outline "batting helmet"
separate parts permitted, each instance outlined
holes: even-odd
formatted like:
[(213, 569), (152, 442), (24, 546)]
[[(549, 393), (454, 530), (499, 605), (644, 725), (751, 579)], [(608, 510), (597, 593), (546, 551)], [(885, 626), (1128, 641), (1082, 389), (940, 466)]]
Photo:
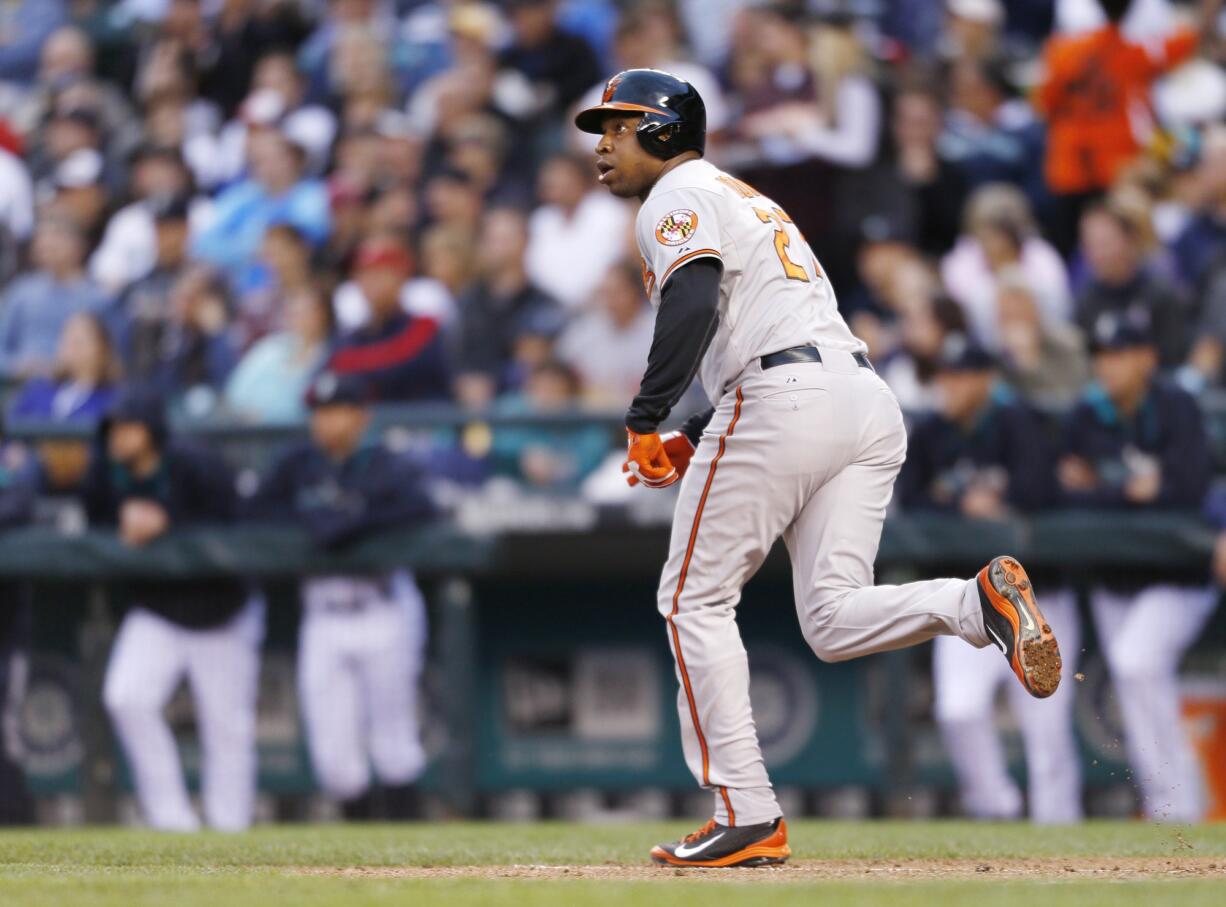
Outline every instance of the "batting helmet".
[(668, 159), (690, 150), (704, 153), (706, 132), (706, 115), (704, 102), (692, 85), (666, 72), (649, 69), (633, 69), (620, 72), (607, 81), (600, 104), (582, 111), (576, 116), (575, 123), (581, 131), (601, 135), (603, 119), (608, 112), (639, 113), (644, 114), (637, 127), (637, 138), (647, 152), (662, 159)]

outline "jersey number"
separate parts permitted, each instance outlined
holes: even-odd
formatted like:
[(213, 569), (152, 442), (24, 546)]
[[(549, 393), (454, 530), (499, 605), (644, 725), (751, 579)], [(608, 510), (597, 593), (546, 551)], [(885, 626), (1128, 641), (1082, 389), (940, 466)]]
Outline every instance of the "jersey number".
[(810, 279), (805, 269), (792, 261), (786, 252), (791, 244), (784, 225), (793, 223), (786, 213), (778, 208), (767, 210), (754, 207), (753, 211), (761, 222), (768, 224), (775, 224), (774, 243), (776, 251), (787, 278), (809, 283)]

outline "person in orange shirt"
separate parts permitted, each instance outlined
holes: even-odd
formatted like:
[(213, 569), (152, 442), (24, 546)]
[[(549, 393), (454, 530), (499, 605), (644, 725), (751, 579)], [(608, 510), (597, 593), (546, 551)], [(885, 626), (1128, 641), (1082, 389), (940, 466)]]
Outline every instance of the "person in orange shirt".
[[(1035, 104), (1049, 124), (1045, 169), (1046, 183), (1058, 202), (1051, 228), (1056, 245), (1067, 255), (1075, 244), (1080, 212), (1087, 202), (1110, 186), (1122, 168), (1138, 154), (1153, 117), (1150, 95), (1152, 82), (1193, 55), (1199, 43), (1198, 31), (1181, 28), (1161, 42), (1146, 44), (1132, 43), (1121, 34), (1120, 25), (1133, 0), (1098, 0), (1109, 22), (1101, 29), (1074, 36), (1060, 36), (1050, 39), (1044, 50), (1044, 76), (1036, 91)], [(1220, 5), (1220, 0), (1204, 0), (1204, 15), (1209, 18), (1211, 9)]]

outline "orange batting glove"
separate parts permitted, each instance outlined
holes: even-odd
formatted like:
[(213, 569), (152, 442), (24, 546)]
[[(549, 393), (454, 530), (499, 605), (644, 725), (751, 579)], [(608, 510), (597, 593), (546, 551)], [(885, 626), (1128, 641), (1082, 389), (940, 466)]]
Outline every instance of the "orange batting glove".
[(623, 472), (628, 473), (628, 481), (631, 485), (641, 482), (648, 487), (657, 488), (667, 487), (677, 481), (680, 476), (664, 447), (661, 437), (658, 433), (639, 434), (628, 429), (628, 448), (627, 459), (623, 466)]
[[(684, 476), (695, 451), (695, 447), (684, 433), (680, 431), (675, 431), (659, 436), (665, 454), (676, 471), (676, 479), (670, 480), (668, 484)], [(634, 486), (640, 483), (640, 479), (633, 474), (628, 474), (627, 479), (629, 485)], [(630, 472), (628, 462), (623, 468), (623, 472)], [(651, 487), (664, 487), (657, 485), (651, 485), (645, 482)]]

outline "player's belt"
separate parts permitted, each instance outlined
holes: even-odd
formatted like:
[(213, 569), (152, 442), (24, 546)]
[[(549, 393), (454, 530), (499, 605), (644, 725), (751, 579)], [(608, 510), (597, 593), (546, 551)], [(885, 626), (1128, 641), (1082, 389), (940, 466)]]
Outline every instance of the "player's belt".
[[(813, 346), (798, 346), (771, 353), (760, 357), (761, 368), (764, 370), (783, 365), (801, 363), (821, 363), (823, 359), (819, 349)], [(861, 352), (850, 354), (860, 367), (874, 370), (872, 365), (867, 355)]]

